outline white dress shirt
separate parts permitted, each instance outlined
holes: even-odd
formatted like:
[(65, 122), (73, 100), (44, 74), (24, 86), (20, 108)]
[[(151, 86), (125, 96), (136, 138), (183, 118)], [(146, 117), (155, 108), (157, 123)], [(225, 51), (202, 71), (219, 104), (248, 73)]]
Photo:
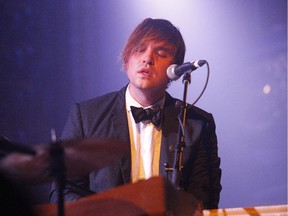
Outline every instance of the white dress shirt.
[(132, 115), (130, 106), (141, 107), (145, 109), (148, 108), (152, 108), (157, 106), (163, 108), (165, 97), (164, 97), (151, 106), (144, 107), (135, 100), (131, 95), (129, 91), (129, 87), (128, 85), (125, 96), (126, 104), (126, 108), (129, 130), (130, 139), (131, 147), (131, 170), (132, 182), (135, 182), (141, 179), (147, 179), (153, 176), (159, 175), (160, 145), (161, 147), (162, 129), (157, 127), (150, 121), (143, 121), (136, 124)]

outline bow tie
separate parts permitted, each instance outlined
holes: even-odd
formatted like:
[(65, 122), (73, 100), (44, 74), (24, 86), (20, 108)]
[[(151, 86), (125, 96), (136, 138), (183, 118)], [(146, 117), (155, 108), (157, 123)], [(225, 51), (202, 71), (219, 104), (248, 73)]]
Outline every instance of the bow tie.
[(159, 126), (161, 124), (162, 114), (162, 109), (158, 107), (158, 108), (153, 109), (149, 108), (145, 109), (136, 107), (130, 106), (133, 117), (135, 121), (135, 123), (138, 123), (145, 120), (150, 120), (155, 126)]

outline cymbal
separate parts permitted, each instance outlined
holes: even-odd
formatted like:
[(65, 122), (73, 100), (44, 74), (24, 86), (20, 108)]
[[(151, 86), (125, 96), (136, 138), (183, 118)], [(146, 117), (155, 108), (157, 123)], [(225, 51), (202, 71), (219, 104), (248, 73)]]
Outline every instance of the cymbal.
[(36, 153), (35, 155), (31, 155), (17, 152), (18, 153), (11, 153), (0, 160), (0, 170), (9, 177), (22, 183), (35, 184), (48, 182), (53, 180), (51, 173), (51, 163), (55, 163), (53, 155), (51, 155), (51, 149), (52, 145), (59, 145), (63, 150), (64, 167), (66, 172), (66, 177), (77, 177), (89, 174), (92, 170), (96, 170), (114, 163), (120, 163), (121, 158), (123, 157), (125, 153), (129, 152), (129, 145), (120, 141), (115, 140), (92, 138), (87, 139), (69, 140), (48, 144), (37, 145), (33, 148)]

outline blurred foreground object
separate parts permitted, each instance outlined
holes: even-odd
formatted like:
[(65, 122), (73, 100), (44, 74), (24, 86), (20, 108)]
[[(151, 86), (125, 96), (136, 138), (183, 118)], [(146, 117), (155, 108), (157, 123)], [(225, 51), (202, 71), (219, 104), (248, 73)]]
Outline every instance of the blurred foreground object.
[[(92, 171), (116, 162), (121, 159), (123, 155), (127, 152), (127, 149), (122, 147), (126, 145), (119, 145), (120, 141), (116, 140), (111, 140), (92, 138), (91, 139), (73, 140), (61, 141), (57, 142), (64, 152), (63, 157), (65, 169), (67, 177), (72, 177), (85, 175)], [(57, 143), (53, 143), (49, 144), (38, 145), (33, 150), (37, 153), (34, 155), (16, 152), (13, 152), (3, 157), (0, 161), (0, 169), (7, 177), (12, 179), (13, 181), (30, 184), (38, 184), (52, 181), (53, 179), (51, 175), (51, 165), (53, 162), (51, 155), (51, 146)]]
[[(189, 215), (194, 216), (202, 215), (202, 207), (192, 195), (182, 191), (177, 190), (169, 181), (162, 176), (158, 177), (153, 177), (147, 180), (142, 180), (133, 184), (127, 184), (101, 193), (88, 196), (74, 202), (66, 203), (65, 206), (65, 211), (67, 216), (82, 216), (80, 215), (90, 216), (94, 215), (101, 216), (119, 215), (123, 216), (138, 215), (170, 215), (185, 216)], [(40, 205), (35, 207), (34, 209), (40, 216), (51, 216), (56, 215), (56, 206), (52, 204), (48, 204), (46, 205)]]

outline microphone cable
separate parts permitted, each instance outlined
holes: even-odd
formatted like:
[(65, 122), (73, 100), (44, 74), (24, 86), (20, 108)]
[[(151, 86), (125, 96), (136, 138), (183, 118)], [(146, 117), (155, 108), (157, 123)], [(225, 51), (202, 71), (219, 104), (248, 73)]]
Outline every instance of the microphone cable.
[(200, 99), (203, 95), (208, 85), (209, 80), (210, 76), (210, 67), (208, 62), (206, 61), (207, 70), (207, 74), (205, 83), (203, 88), (200, 94), (199, 95), (191, 105), (194, 106)]

